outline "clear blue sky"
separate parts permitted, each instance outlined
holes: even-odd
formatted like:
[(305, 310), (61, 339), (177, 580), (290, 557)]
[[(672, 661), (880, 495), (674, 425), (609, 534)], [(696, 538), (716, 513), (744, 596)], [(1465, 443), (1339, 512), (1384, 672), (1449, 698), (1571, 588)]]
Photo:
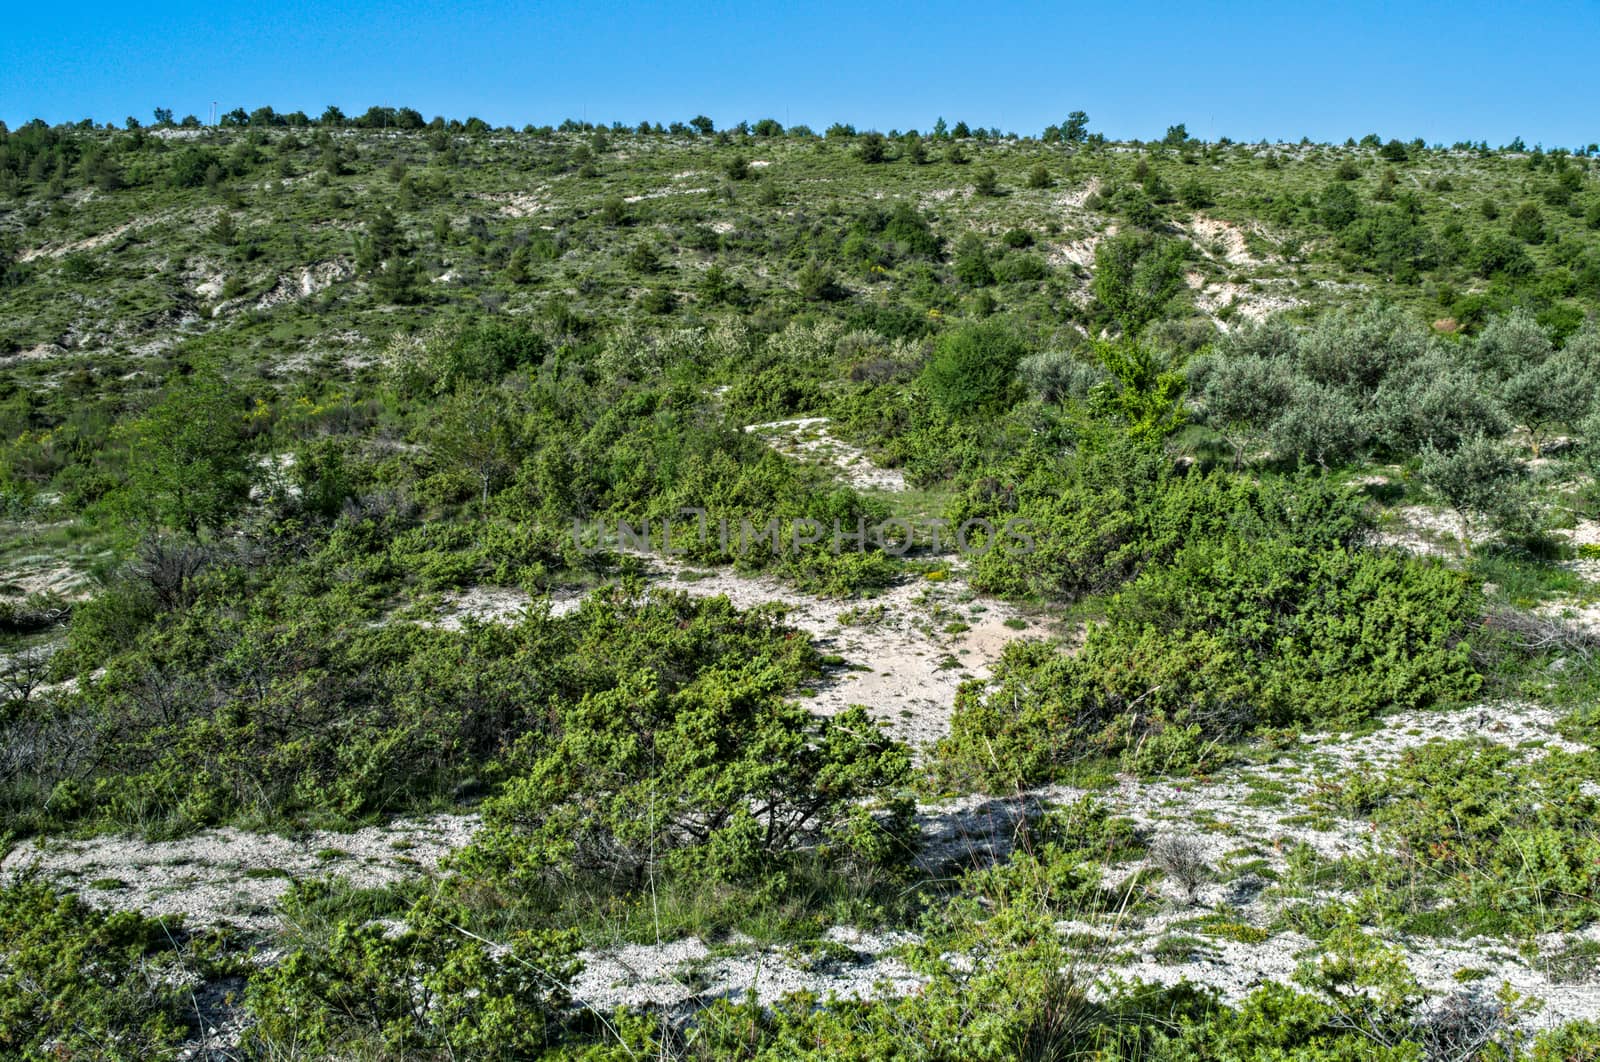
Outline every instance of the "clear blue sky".
[(929, 128), (937, 116), (1031, 134), (1081, 108), (1111, 138), (1154, 138), (1180, 120), (1198, 137), (1339, 139), (1366, 133), (1449, 142), (1463, 139), (1573, 146), (1600, 140), (1600, 96), (1593, 71), (1600, 39), (1600, 2), (1526, 5), (1476, 3), (1277, 3), (829, 3), (770, 6), (754, 3), (522, 3), (252, 2), (43, 4), (18, 1), (0, 34), (0, 120), (149, 120), (156, 105), (206, 118), (210, 104), (319, 112), (331, 102), (354, 114), (374, 103), (518, 126), (586, 117), (591, 121), (684, 120), (703, 112), (723, 126), (767, 116), (820, 129), (837, 119), (865, 128)]

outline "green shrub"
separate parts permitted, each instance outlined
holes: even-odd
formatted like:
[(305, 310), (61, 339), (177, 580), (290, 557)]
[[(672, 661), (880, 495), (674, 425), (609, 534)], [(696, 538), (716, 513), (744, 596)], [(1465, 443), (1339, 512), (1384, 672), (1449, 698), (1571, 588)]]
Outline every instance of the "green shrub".
[(1353, 546), (1371, 527), (1358, 498), (1315, 479), (1254, 481), (1219, 473), (1181, 473), (1161, 450), (1119, 428), (1089, 425), (1078, 440), (1076, 454), (1061, 462), (1028, 449), (1004, 464), (983, 469), (947, 514), (953, 525), (981, 518), (1000, 530), (1008, 520), (1021, 520), (1032, 542), (1004, 534), (973, 560), (973, 585), (1003, 595), (1069, 600), (1114, 589), (1149, 565), (1169, 562), (1187, 542), (1227, 535), (1258, 539), (1292, 533), (1310, 546)]
[[(823, 719), (781, 699), (790, 680), (771, 662), (731, 657), (676, 689), (655, 669), (637, 669), (618, 686), (563, 707), (553, 735), (519, 741), (507, 765), (512, 777), (484, 809), (485, 827), (460, 858), (460, 865), (520, 891), (542, 891), (572, 881), (598, 880), (612, 887), (635, 888), (656, 873), (708, 881), (748, 881), (777, 874), (797, 850), (819, 844), (844, 863), (902, 862), (910, 852), (909, 807), (899, 793), (910, 771), (906, 749), (884, 736), (861, 708)], [(889, 802), (886, 818), (876, 819), (865, 801)]]
[(1504, 745), (1465, 740), (1433, 743), (1406, 752), (1375, 788), (1373, 817), (1398, 837), (1404, 857), (1428, 872), (1425, 880), (1450, 897), (1526, 920), (1535, 929), (1589, 922), (1600, 907), (1600, 802), (1589, 783), (1600, 764), (1600, 754), (1551, 751), (1531, 762)]
[(1481, 607), (1471, 580), (1447, 569), (1389, 555), (1304, 546), (1285, 539), (1192, 541), (1164, 565), (1150, 567), (1108, 603), (1107, 623), (1092, 627), (1083, 650), (1071, 658), (1043, 642), (1009, 644), (987, 682), (969, 681), (958, 692), (950, 737), (938, 747), (943, 774), (993, 791), (1050, 780), (1086, 757), (1130, 749), (1131, 765), (1141, 769), (1194, 769), (1211, 757), (1207, 742), (1233, 740), (1257, 727), (1344, 726), (1389, 709), (1454, 703), (1473, 694), (1480, 682), (1464, 640)]
[(1025, 351), (1021, 342), (1002, 322), (965, 325), (939, 337), (933, 355), (921, 377), (922, 385), (940, 406), (957, 415), (971, 415), (994, 411), (1007, 405), (1014, 397), (1015, 371)]
[(163, 922), (128, 912), (104, 913), (33, 878), (22, 876), (0, 887), (0, 1052), (15, 1058), (133, 1059), (168, 1056), (191, 1035), (194, 1016), (188, 985), (207, 964), (205, 942), (190, 940), (177, 921)]
[(559, 1038), (559, 1020), (569, 999), (567, 986), (579, 970), (576, 934), (518, 932), (500, 946), (465, 930), (466, 913), (439, 900), (426, 897), (416, 903), (397, 930), (381, 922), (340, 924), (325, 944), (299, 948), (251, 979), (245, 1002), (254, 1020), (247, 1032), (247, 1048), (266, 1057), (466, 1057), (486, 1059), (525, 1058), (545, 1050)]
[(1124, 233), (1103, 241), (1096, 246), (1092, 285), (1095, 297), (1126, 335), (1133, 336), (1162, 313), (1167, 305), (1182, 288), (1182, 249), (1174, 242), (1145, 233)]

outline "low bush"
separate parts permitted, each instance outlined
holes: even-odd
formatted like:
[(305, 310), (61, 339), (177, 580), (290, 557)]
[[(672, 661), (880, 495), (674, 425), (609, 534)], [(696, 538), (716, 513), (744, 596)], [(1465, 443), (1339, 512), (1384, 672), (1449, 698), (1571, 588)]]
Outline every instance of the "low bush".
[(19, 877), (0, 887), (0, 1053), (17, 1058), (122, 1059), (168, 1057), (194, 1032), (195, 1010), (190, 991), (202, 976), (218, 971), (219, 941), (190, 937), (177, 920), (160, 921), (128, 912), (105, 913), (32, 877)]
[(297, 949), (250, 980), (245, 1003), (253, 1018), (245, 1044), (253, 1056), (516, 1059), (541, 1053), (559, 1039), (559, 1023), (570, 997), (567, 986), (579, 969), (575, 934), (519, 932), (503, 942), (492, 942), (467, 930), (465, 913), (434, 897), (418, 900), (399, 927), (379, 921), (340, 924), (325, 943)]
[(1215, 756), (1208, 743), (1233, 741), (1258, 727), (1346, 726), (1384, 710), (1454, 703), (1471, 695), (1480, 683), (1466, 639), (1482, 608), (1471, 579), (1441, 566), (1378, 553), (1307, 547), (1277, 538), (1258, 541), (1233, 537), (1187, 544), (1166, 565), (1152, 566), (1108, 602), (1106, 623), (1092, 627), (1083, 650), (1070, 658), (1046, 643), (1018, 642), (1007, 647), (988, 682), (966, 682), (958, 693), (951, 735), (938, 749), (946, 775), (992, 790), (1050, 780), (1085, 757), (1129, 751), (1135, 767), (1163, 770), (1197, 768)]

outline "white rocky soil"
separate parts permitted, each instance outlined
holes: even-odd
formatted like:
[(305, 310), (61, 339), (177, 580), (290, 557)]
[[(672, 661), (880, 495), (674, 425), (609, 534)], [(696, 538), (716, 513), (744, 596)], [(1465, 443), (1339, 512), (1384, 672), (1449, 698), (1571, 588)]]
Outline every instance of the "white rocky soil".
[[(1209, 985), (1235, 1000), (1268, 981), (1286, 981), (1317, 946), (1301, 935), (1268, 928), (1288, 905), (1352, 899), (1335, 884), (1306, 877), (1297, 850), (1331, 859), (1377, 851), (1389, 842), (1365, 820), (1340, 817), (1322, 807), (1328, 785), (1345, 772), (1379, 770), (1426, 742), (1476, 736), (1539, 756), (1550, 748), (1578, 749), (1556, 732), (1556, 713), (1533, 704), (1495, 703), (1463, 711), (1397, 713), (1370, 733), (1309, 735), (1268, 762), (1230, 767), (1202, 780), (1118, 778), (1090, 791), (1056, 787), (998, 797), (973, 796), (920, 808), (922, 862), (944, 876), (1007, 854), (1027, 811), (1091, 796), (1165, 845), (1190, 853), (1202, 869), (1188, 888), (1168, 874), (1158, 909), (1060, 923), (1061, 930), (1084, 942), (1080, 974)], [(293, 837), (219, 828), (167, 843), (124, 837), (36, 840), (13, 849), (2, 862), (7, 873), (30, 867), (101, 904), (269, 933), (277, 923), (273, 905), (292, 880), (338, 874), (361, 886), (435, 874), (444, 856), (465, 844), (478, 822), (474, 815), (437, 815), (342, 833), (315, 832)], [(947, 733), (955, 691), (965, 677), (984, 677), (1009, 639), (1055, 635), (1038, 617), (973, 593), (955, 565), (941, 580), (913, 579), (867, 601), (830, 600), (803, 594), (775, 580), (719, 569), (707, 573), (656, 556), (648, 562), (651, 582), (700, 596), (724, 595), (741, 608), (778, 601), (825, 652), (845, 659), (805, 700), (818, 713), (865, 704), (898, 736), (921, 747)], [(919, 981), (899, 953), (915, 936), (837, 926), (815, 945), (758, 946), (747, 941), (683, 940), (593, 948), (572, 988), (576, 1001), (604, 1012), (623, 1004), (686, 1008), (717, 997), (773, 1000), (796, 990), (851, 996), (912, 990)], [(1422, 985), (1442, 995), (1463, 991), (1464, 982), (1491, 993), (1505, 984), (1543, 1005), (1528, 1025), (1600, 1018), (1600, 970), (1550, 961), (1574, 945), (1600, 945), (1600, 925), (1579, 933), (1541, 937), (1532, 948), (1496, 940), (1395, 939)], [(893, 491), (905, 484), (829, 434), (820, 417), (749, 426), (786, 453), (836, 466), (849, 481), (865, 489)], [(517, 591), (485, 589), (451, 596), (440, 624), (459, 625), (466, 616), (511, 623), (528, 601)], [(1141, 868), (1131, 864), (1106, 868), (1107, 881), (1124, 880)], [(577, 607), (576, 593), (552, 603), (558, 613)]]
[(832, 465), (848, 485), (858, 490), (898, 492), (907, 489), (904, 475), (898, 470), (878, 467), (863, 451), (827, 432), (828, 417), (808, 417), (748, 425), (743, 431), (757, 434), (781, 453), (805, 461), (821, 462)]

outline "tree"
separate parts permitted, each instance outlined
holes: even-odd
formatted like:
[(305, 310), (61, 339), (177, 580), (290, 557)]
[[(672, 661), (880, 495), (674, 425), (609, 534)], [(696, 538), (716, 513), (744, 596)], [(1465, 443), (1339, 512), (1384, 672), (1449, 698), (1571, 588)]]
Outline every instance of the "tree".
[(991, 167), (984, 167), (974, 174), (973, 190), (976, 195), (984, 197), (996, 197), (1001, 195), (1001, 190), (995, 170)]
[(1144, 233), (1124, 233), (1103, 241), (1096, 247), (1092, 286), (1095, 296), (1127, 335), (1135, 335), (1158, 316), (1182, 286), (1182, 249), (1176, 243)]
[(1433, 340), (1424, 328), (1408, 314), (1397, 307), (1374, 302), (1356, 311), (1344, 311), (1328, 314), (1298, 336), (1296, 346), (1297, 363), (1301, 372), (1316, 382), (1345, 390), (1366, 405), (1385, 379), (1397, 371), (1407, 370), (1427, 353)]
[(704, 115), (698, 115), (689, 121), (689, 126), (695, 130), (699, 135), (709, 137), (715, 132), (715, 126), (712, 119)]
[(887, 145), (884, 136), (877, 132), (868, 132), (861, 138), (857, 151), (858, 156), (862, 162), (870, 164), (883, 163), (887, 158)]
[(753, 134), (758, 137), (768, 138), (782, 136), (784, 131), (782, 124), (771, 118), (765, 118), (756, 122), (752, 130)]
[(806, 300), (814, 302), (829, 302), (838, 301), (848, 297), (849, 292), (837, 281), (833, 273), (825, 264), (813, 259), (802, 268), (797, 278), (799, 291)]
[(1496, 317), (1487, 324), (1470, 351), (1472, 362), (1485, 377), (1501, 383), (1530, 368), (1541, 364), (1552, 355), (1553, 345), (1549, 334), (1526, 308), (1518, 307), (1510, 313)]
[[(521, 743), (517, 756), (528, 763), (485, 808), (485, 827), (464, 857), (523, 891), (562, 881), (610, 881), (633, 888), (662, 874), (706, 881), (750, 880), (781, 873), (791, 855), (804, 848), (824, 859), (868, 860), (875, 851), (893, 861), (903, 861), (911, 820), (898, 791), (910, 777), (907, 749), (888, 737), (860, 706), (826, 718), (786, 699), (783, 671), (767, 659), (730, 661), (683, 689), (651, 668), (622, 675), (616, 686), (558, 706), (560, 724), (554, 737)], [(890, 800), (893, 810), (886, 820), (873, 818), (871, 804)], [(664, 595), (666, 608), (681, 608), (676, 595)]]
[(1527, 276), (1533, 272), (1534, 264), (1522, 242), (1506, 234), (1490, 231), (1485, 234), (1471, 252), (1471, 264), (1477, 274), (1484, 277), (1504, 276), (1513, 277)]
[(729, 277), (725, 270), (719, 265), (713, 264), (707, 269), (700, 282), (699, 293), (702, 299), (713, 305), (721, 304), (734, 305), (744, 301), (744, 287), (737, 281)]
[(1321, 194), (1317, 203), (1316, 212), (1319, 221), (1331, 230), (1341, 231), (1355, 221), (1361, 214), (1361, 204), (1354, 191), (1346, 184), (1337, 181), (1328, 185)]
[(218, 533), (247, 498), (254, 468), (244, 434), (243, 399), (212, 366), (205, 366), (170, 384), (157, 404), (132, 424), (126, 436), (130, 463), (121, 496), (122, 506), (138, 524), (181, 531), (196, 539), (205, 531)]
[(409, 304), (419, 297), (417, 286), (420, 276), (420, 266), (410, 257), (413, 247), (402, 231), (393, 213), (385, 206), (380, 206), (369, 221), (365, 238), (357, 240), (357, 266), (371, 277), (374, 287), (387, 301), (397, 304)]
[(1009, 404), (1016, 380), (1016, 369), (1026, 350), (1021, 342), (1005, 325), (995, 322), (967, 325), (939, 337), (932, 357), (922, 373), (922, 384), (933, 398), (950, 412), (960, 415), (969, 415), (993, 411)]
[(1095, 342), (1095, 354), (1108, 375), (1090, 390), (1088, 397), (1089, 408), (1099, 417), (1120, 420), (1126, 427), (1130, 438), (1141, 443), (1157, 443), (1183, 424), (1186, 414), (1181, 400), (1184, 388), (1184, 378), (1175, 358), (1164, 357), (1152, 348), (1125, 336), (1117, 342)]
[(1474, 529), (1487, 524), (1503, 531), (1524, 531), (1532, 529), (1537, 523), (1537, 512), (1530, 493), (1527, 466), (1515, 458), (1504, 444), (1479, 432), (1464, 440), (1453, 450), (1427, 449), (1422, 453), (1419, 478), (1462, 518), (1470, 539)]
[(1508, 229), (1512, 236), (1528, 244), (1539, 244), (1545, 241), (1546, 233), (1542, 212), (1536, 203), (1528, 202), (1518, 207), (1509, 220)]
[(1181, 146), (1188, 141), (1189, 137), (1184, 123), (1180, 123), (1168, 127), (1162, 141), (1164, 145), (1171, 147)]
[(1213, 205), (1214, 198), (1209, 188), (1198, 178), (1190, 178), (1179, 188), (1178, 197), (1185, 206), (1191, 209), (1202, 209)]
[(431, 447), (443, 460), (467, 472), (479, 484), (481, 501), (486, 505), (492, 492), (516, 467), (516, 433), (510, 404), (504, 391), (497, 388), (461, 388), (445, 402), (436, 419)]
[(1043, 163), (1038, 163), (1030, 170), (1027, 182), (1027, 187), (1034, 190), (1047, 189), (1051, 187), (1053, 183), (1049, 170)]
[(1070, 113), (1061, 130), (1061, 137), (1063, 141), (1070, 143), (1083, 143), (1088, 137), (1088, 127), (1089, 117), (1084, 111), (1078, 110)]
[(153, 113), (155, 125), (165, 127), (170, 127), (173, 123), (173, 111), (171, 108), (155, 107)]
[(1309, 380), (1301, 379), (1296, 381), (1290, 400), (1269, 431), (1272, 448), (1281, 456), (1311, 461), (1325, 470), (1362, 452), (1371, 437), (1367, 419), (1353, 397), (1346, 390)]
[(957, 279), (969, 287), (983, 287), (994, 283), (995, 277), (981, 239), (974, 233), (970, 232), (965, 234), (957, 244), (953, 269)]
[(1460, 364), (1459, 356), (1439, 351), (1406, 365), (1404, 372), (1391, 372), (1375, 397), (1376, 429), (1381, 442), (1396, 454), (1415, 454), (1429, 448), (1451, 450), (1477, 431), (1497, 438), (1511, 427), (1505, 411), (1477, 373)]
[(419, 286), (422, 272), (421, 266), (412, 258), (393, 258), (386, 261), (371, 275), (374, 292), (385, 301), (397, 305), (412, 305), (422, 300), (422, 293)]
[(1539, 457), (1544, 442), (1555, 425), (1572, 422), (1582, 417), (1594, 401), (1596, 386), (1595, 377), (1579, 351), (1570, 346), (1542, 360), (1530, 364), (1510, 376), (1502, 386), (1500, 397), (1507, 411), (1528, 433), (1530, 447), (1535, 458)]
[(1243, 357), (1214, 358), (1209, 361), (1204, 372), (1196, 374), (1202, 379), (1199, 397), (1205, 423), (1223, 436), (1233, 451), (1235, 469), (1242, 465), (1252, 447), (1258, 444), (1291, 401), (1296, 378), (1291, 367), (1283, 358), (1248, 355)]

